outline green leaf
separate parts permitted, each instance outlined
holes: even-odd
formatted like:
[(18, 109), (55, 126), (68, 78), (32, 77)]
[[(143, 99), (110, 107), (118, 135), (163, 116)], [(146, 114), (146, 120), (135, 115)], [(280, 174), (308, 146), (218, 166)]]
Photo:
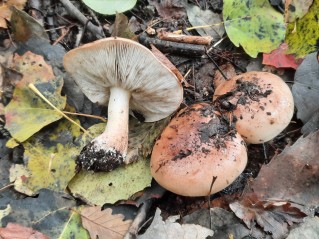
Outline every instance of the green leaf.
[(223, 15), (226, 31), (231, 41), (237, 46), (241, 45), (247, 53), (252, 57), (256, 57), (259, 52), (269, 53), (271, 51), (277, 48), (282, 42), (285, 36), (285, 29), (284, 18), (280, 13), (273, 9), (268, 0), (225, 0), (224, 2)]
[[(20, 142), (24, 141), (37, 132), (45, 126), (60, 119), (62, 116), (58, 112), (54, 110), (45, 102), (26, 86), (17, 86), (14, 91), (13, 98), (5, 108), (6, 128), (11, 134), (13, 138), (14, 138)], [(59, 109), (64, 109), (66, 104), (66, 98), (61, 96), (61, 91), (63, 83), (63, 79), (54, 79), (49, 82), (44, 82), (36, 83), (35, 85), (46, 98)]]
[(312, 52), (316, 51), (318, 48), (316, 45), (319, 39), (319, 29), (318, 25), (319, 13), (319, 0), (314, 0), (313, 4), (310, 8), (308, 13), (302, 18), (293, 23), (290, 23), (287, 28), (286, 42), (289, 46), (287, 53), (294, 54), (299, 58), (303, 57)]
[(85, 4), (93, 10), (101, 14), (110, 15), (115, 15), (113, 14), (124, 12), (133, 8), (138, 0), (82, 0)]

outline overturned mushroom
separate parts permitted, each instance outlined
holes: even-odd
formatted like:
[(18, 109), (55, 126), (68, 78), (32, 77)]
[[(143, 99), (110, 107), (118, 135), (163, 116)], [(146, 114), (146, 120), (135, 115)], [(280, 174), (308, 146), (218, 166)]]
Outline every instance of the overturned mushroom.
[(219, 191), (225, 188), (229, 185), (241, 174), (245, 167), (247, 162), (247, 154), (245, 144), (239, 134), (234, 130), (229, 127), (230, 123), (223, 120), (210, 104), (204, 103), (193, 105), (182, 110), (176, 115), (165, 129), (155, 144), (151, 157), (151, 171), (152, 175), (159, 184), (170, 191), (180, 195), (189, 196), (206, 196)]
[(125, 158), (127, 153), (128, 139), (128, 128), (129, 108), (142, 114), (146, 122), (151, 122), (159, 120), (166, 117), (175, 111), (181, 103), (183, 96), (183, 91), (180, 83), (172, 72), (156, 59), (154, 55), (146, 48), (138, 43), (127, 39), (119, 38), (108, 38), (84, 45), (67, 53), (64, 58), (64, 65), (66, 70), (71, 74), (86, 96), (93, 102), (103, 105), (108, 104), (108, 122), (105, 131), (82, 150), (77, 160), (78, 169), (83, 168), (87, 170), (100, 171), (110, 171), (125, 162)]
[(249, 72), (234, 77), (219, 84), (214, 93), (214, 101), (221, 111), (232, 112), (232, 115), (237, 118), (236, 129), (246, 142), (254, 144), (262, 143), (272, 139), (288, 126), (293, 115), (294, 109), (293, 96), (287, 84), (279, 77), (273, 74), (265, 72)]

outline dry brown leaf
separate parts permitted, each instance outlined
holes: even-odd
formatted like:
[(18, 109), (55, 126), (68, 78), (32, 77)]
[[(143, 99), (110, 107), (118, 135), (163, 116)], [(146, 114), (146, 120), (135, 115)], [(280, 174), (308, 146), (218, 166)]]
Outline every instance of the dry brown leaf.
[(83, 227), (89, 231), (91, 238), (108, 239), (122, 239), (128, 230), (132, 222), (131, 220), (124, 220), (124, 215), (118, 214), (112, 214), (112, 209), (109, 208), (105, 210), (101, 211), (101, 207), (97, 206), (92, 207), (87, 207), (81, 210), (81, 214)]
[(302, 205), (313, 206), (319, 206), (319, 189), (318, 185), (319, 179), (318, 149), (319, 141), (319, 131), (311, 134), (304, 138), (302, 137), (295, 142), (291, 147), (287, 147), (281, 154), (273, 158), (270, 163), (262, 167), (257, 178), (250, 184), (250, 188), (247, 187), (245, 191), (249, 193), (250, 189), (257, 195), (260, 200), (266, 200), (270, 198), (274, 198), (284, 200), (289, 200)]
[(6, 227), (7, 228), (0, 228), (0, 238), (3, 239), (50, 239), (47, 236), (31, 228), (25, 227), (18, 224), (10, 223), (8, 223)]
[(14, 6), (19, 9), (22, 10), (27, 0), (8, 0), (6, 1), (1, 1), (0, 4), (1, 4), (0, 9), (0, 27), (3, 28), (7, 28), (6, 20), (8, 20), (9, 22), (12, 12), (10, 9), (11, 6)]
[(245, 195), (242, 200), (232, 203), (229, 205), (232, 210), (238, 218), (242, 219), (249, 229), (253, 229), (255, 221), (263, 228), (265, 232), (271, 232), (274, 239), (278, 239), (285, 238), (288, 232), (288, 225), (292, 225), (294, 222), (302, 222), (306, 214), (302, 212), (297, 208), (292, 206), (290, 202), (266, 201), (259, 201), (255, 194), (250, 195)]

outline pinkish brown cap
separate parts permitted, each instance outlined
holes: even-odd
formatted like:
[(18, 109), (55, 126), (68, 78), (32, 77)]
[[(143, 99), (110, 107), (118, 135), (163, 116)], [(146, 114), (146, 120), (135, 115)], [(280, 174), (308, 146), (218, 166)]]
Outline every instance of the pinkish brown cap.
[(246, 72), (248, 73), (241, 74), (221, 83), (216, 89), (214, 95), (214, 100), (215, 102), (219, 100), (230, 102), (235, 108), (232, 112), (237, 119), (236, 126), (237, 131), (247, 143), (257, 144), (269, 141), (278, 135), (283, 130), (287, 127), (290, 122), (294, 112), (294, 105), (292, 93), (286, 83), (279, 77), (271, 73), (265, 72)]
[[(219, 191), (230, 185), (243, 171), (247, 163), (247, 154), (245, 144), (239, 134), (234, 131), (230, 131), (229, 125), (218, 116), (211, 105), (204, 103), (190, 106), (182, 110), (176, 115), (165, 129), (155, 144), (151, 158), (151, 173), (155, 180), (163, 187), (177, 194), (187, 196), (206, 196)], [(212, 187), (210, 187), (215, 176), (216, 179)]]

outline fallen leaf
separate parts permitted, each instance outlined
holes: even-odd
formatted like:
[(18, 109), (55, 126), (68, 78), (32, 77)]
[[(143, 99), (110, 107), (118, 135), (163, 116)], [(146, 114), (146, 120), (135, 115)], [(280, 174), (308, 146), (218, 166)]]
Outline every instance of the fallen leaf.
[(51, 66), (47, 64), (42, 56), (38, 55), (35, 54), (29, 51), (22, 55), (15, 54), (13, 59), (12, 68), (16, 71), (22, 74), (23, 76), (22, 80), (15, 86), (20, 87), (24, 87), (28, 86), (29, 83), (40, 83), (49, 82), (56, 78), (54, 75), (53, 71)]
[(11, 24), (14, 40), (18, 42), (25, 42), (29, 40), (30, 38), (34, 37), (44, 39), (48, 41), (49, 43), (49, 38), (43, 26), (36, 20), (25, 12), (13, 7), (12, 10), (11, 20)]
[(292, 93), (294, 98), (294, 102), (297, 109), (297, 117), (303, 121), (303, 123), (307, 123), (315, 112), (319, 110), (319, 104), (318, 106), (319, 96), (319, 65), (316, 59), (318, 53), (312, 53), (306, 56), (304, 60), (297, 70), (294, 77), (294, 83), (292, 87)]
[[(213, 37), (214, 41), (217, 41), (221, 39), (225, 32), (224, 24), (222, 22), (222, 18), (220, 14), (215, 13), (209, 9), (205, 10), (201, 10), (198, 6), (190, 4), (186, 4), (186, 7), (188, 19), (194, 28), (195, 27), (206, 26), (202, 28), (196, 28), (196, 31), (202, 36), (209, 36)], [(209, 26), (211, 27), (206, 27)]]
[(288, 225), (291, 225), (295, 222), (302, 222), (306, 215), (297, 208), (293, 207), (290, 203), (286, 202), (276, 205), (277, 202), (273, 201), (259, 201), (257, 197), (253, 196), (244, 195), (243, 199), (239, 201), (234, 202), (229, 205), (232, 210), (238, 218), (242, 219), (246, 225), (250, 229), (254, 229), (256, 221), (260, 227), (261, 226), (265, 232), (270, 232), (274, 239), (282, 239), (286, 237), (288, 233)]
[(20, 164), (14, 164), (10, 169), (10, 176), (9, 180), (14, 183), (14, 189), (17, 191), (29, 196), (34, 196), (38, 193), (36, 193), (28, 188), (24, 183), (27, 178), (30, 177), (30, 174), (24, 166)]
[(232, 238), (240, 238), (244, 239), (248, 236), (256, 238), (267, 238), (264, 232), (258, 228), (254, 228), (253, 230), (248, 229), (234, 213), (217, 207), (213, 207), (209, 209), (200, 209), (190, 214), (183, 217), (182, 222), (183, 223), (200, 225), (201, 226), (212, 229), (215, 232), (211, 239)]
[[(10, 205), (6, 205), (8, 206), (4, 209), (0, 210), (0, 220), (1, 222), (2, 218), (10, 214), (10, 213), (12, 209)], [(0, 227), (2, 227), (2, 223), (0, 223)]]
[(285, 22), (293, 22), (297, 20), (297, 19), (301, 19), (304, 15), (306, 15), (309, 10), (309, 9), (313, 2), (313, 0), (286, 0), (285, 3)]
[(25, 227), (18, 224), (13, 223), (9, 223), (6, 227), (7, 228), (0, 228), (0, 235), (1, 239), (44, 239), (48, 239), (50, 238), (40, 232), (37, 231), (31, 228)]
[(25, 4), (28, 1), (26, 0), (9, 0), (5, 1), (1, 1), (0, 12), (0, 27), (3, 28), (7, 28), (7, 25), (6, 20), (9, 21), (12, 13), (11, 7), (14, 6), (19, 9), (21, 10), (23, 9)]
[(84, 3), (93, 10), (101, 14), (108, 15), (115, 15), (113, 14), (124, 12), (129, 10), (134, 7), (135, 3), (136, 5), (137, 0), (116, 0), (118, 1), (110, 0), (104, 0), (103, 4), (101, 4), (101, 0), (83, 0)]
[(148, 0), (148, 3), (153, 6), (155, 6), (156, 9), (159, 15), (163, 18), (172, 18), (179, 19), (185, 16), (186, 16), (186, 12), (184, 8), (184, 1), (178, 0), (165, 0), (161, 1), (155, 0)]
[(319, 206), (319, 189), (318, 185), (319, 179), (318, 149), (319, 141), (319, 131), (317, 131), (304, 138), (302, 137), (297, 140), (292, 146), (285, 148), (281, 154), (273, 158), (269, 164), (263, 165), (256, 179), (250, 183), (246, 190), (249, 194), (251, 190), (257, 195), (260, 200), (267, 200), (273, 198), (285, 201), (291, 201), (295, 203), (309, 207), (314, 207)]
[(115, 37), (121, 37), (125, 38), (132, 39), (136, 36), (135, 35), (130, 29), (128, 26), (128, 18), (122, 13), (117, 13), (116, 16), (113, 26), (112, 32), (112, 36)]
[(275, 67), (278, 68), (290, 68), (297, 69), (300, 64), (302, 63), (302, 59), (301, 58), (297, 59), (291, 54), (286, 54), (287, 48), (288, 50), (288, 46), (285, 42), (279, 46), (279, 48), (274, 50), (270, 53), (269, 54), (265, 53), (263, 55), (263, 59), (262, 64), (266, 65), (270, 65)]
[(67, 120), (63, 120), (56, 125), (53, 129), (38, 133), (23, 143), (23, 146), (25, 150), (24, 157), (27, 162), (27, 168), (30, 173), (30, 177), (25, 177), (23, 184), (33, 191), (38, 191), (39, 189), (46, 188), (58, 191), (64, 191), (66, 188), (69, 182), (75, 174), (75, 159), (83, 146), (74, 144), (74, 139), (80, 136), (80, 128)]
[(153, 239), (154, 237), (164, 239), (178, 238), (191, 239), (200, 239), (205, 238), (209, 236), (213, 236), (214, 232), (207, 228), (198, 225), (192, 224), (180, 224), (175, 221), (181, 218), (177, 216), (170, 217), (164, 222), (161, 216), (161, 210), (157, 208), (153, 220), (151, 224), (144, 234), (138, 236), (137, 239)]
[(224, 2), (223, 13), (223, 17), (226, 31), (228, 36), (235, 46), (241, 45), (247, 53), (252, 57), (256, 57), (259, 52), (268, 53), (278, 47), (284, 39), (285, 35), (285, 26), (283, 16), (271, 6), (268, 0), (257, 0), (253, 1), (247, 0), (229, 0)]
[(82, 209), (80, 215), (81, 213), (83, 227), (89, 231), (91, 238), (108, 239), (112, 238), (113, 239), (122, 239), (129, 228), (132, 222), (131, 220), (124, 220), (124, 216), (120, 214), (112, 214), (112, 209), (101, 210), (101, 207), (97, 206), (93, 207), (87, 207)]
[(93, 173), (82, 171), (75, 176), (70, 182), (68, 186), (72, 194), (76, 197), (78, 197), (90, 204), (102, 205), (106, 203), (114, 203), (121, 199), (126, 199), (136, 192), (150, 185), (152, 178), (149, 171), (149, 160), (144, 159), (122, 167), (120, 167), (111, 172), (103, 173)]
[[(2, 225), (6, 225), (9, 223), (16, 223), (27, 227), (31, 227), (36, 230), (39, 230), (50, 238), (58, 238), (62, 231), (65, 225), (69, 219), (71, 214), (70, 208), (74, 207), (76, 203), (68, 194), (64, 193), (58, 193), (50, 190), (44, 189), (39, 191), (38, 197), (33, 197), (17, 198), (15, 195), (10, 201), (10, 205), (12, 209), (9, 215), (5, 216), (2, 220)], [(0, 205), (2, 208), (5, 202), (4, 198), (0, 198)]]
[(314, 217), (312, 218), (307, 218), (305, 222), (303, 223), (298, 227), (291, 230), (287, 238), (285, 239), (315, 239), (319, 238), (319, 217)]
[(309, 10), (307, 14), (303, 17), (295, 22), (289, 23), (287, 27), (286, 36), (285, 42), (290, 46), (287, 53), (294, 54), (298, 58), (304, 57), (304, 56), (317, 50), (317, 43), (319, 39), (319, 30), (318, 26), (319, 10), (319, 1), (315, 0)]
[[(32, 90), (27, 87), (15, 87), (13, 98), (5, 108), (6, 129), (9, 131), (13, 138), (20, 142), (22, 142), (26, 140), (45, 126), (62, 118), (62, 115), (36, 95)], [(34, 85), (51, 103), (61, 110), (65, 108), (66, 102), (66, 97), (60, 95), (63, 83), (62, 79), (58, 78), (49, 82), (38, 83)]]
[(72, 213), (62, 232), (59, 237), (59, 239), (68, 239), (72, 238), (79, 239), (90, 239), (89, 233), (82, 227), (82, 224), (81, 215), (77, 212), (79, 208), (77, 209), (73, 209)]

